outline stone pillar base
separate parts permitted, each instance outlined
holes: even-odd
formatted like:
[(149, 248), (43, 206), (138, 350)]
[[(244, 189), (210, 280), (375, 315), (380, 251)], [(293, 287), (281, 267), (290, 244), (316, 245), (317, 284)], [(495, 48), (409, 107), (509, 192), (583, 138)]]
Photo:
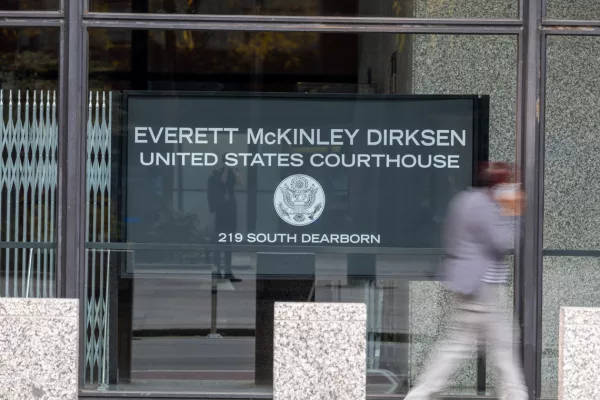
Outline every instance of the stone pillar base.
[(559, 339), (559, 400), (589, 400), (600, 399), (600, 308), (580, 308), (562, 307), (560, 314)]
[(274, 317), (275, 321), (274, 334), (274, 400), (364, 400), (366, 396), (366, 306), (362, 304), (334, 303), (276, 303)]
[(79, 314), (77, 300), (0, 298), (0, 399), (23, 400), (76, 400), (78, 396), (78, 378)]

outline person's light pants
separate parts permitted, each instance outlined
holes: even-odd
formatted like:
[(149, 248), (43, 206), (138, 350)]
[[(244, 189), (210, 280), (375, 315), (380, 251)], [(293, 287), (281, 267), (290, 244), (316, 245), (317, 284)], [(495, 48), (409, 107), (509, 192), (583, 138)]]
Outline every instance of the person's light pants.
[(528, 396), (524, 382), (523, 373), (515, 353), (514, 339), (516, 339), (511, 324), (504, 316), (498, 304), (498, 292), (505, 289), (502, 285), (488, 284), (483, 284), (478, 294), (473, 296), (456, 295), (456, 307), (451, 323), (449, 335), (429, 364), (416, 386), (411, 390), (404, 400), (428, 400), (437, 398), (444, 390), (449, 380), (459, 368), (461, 363), (472, 353), (473, 345), (483, 338), (491, 355), (495, 370), (497, 392), (501, 400), (527, 400)]

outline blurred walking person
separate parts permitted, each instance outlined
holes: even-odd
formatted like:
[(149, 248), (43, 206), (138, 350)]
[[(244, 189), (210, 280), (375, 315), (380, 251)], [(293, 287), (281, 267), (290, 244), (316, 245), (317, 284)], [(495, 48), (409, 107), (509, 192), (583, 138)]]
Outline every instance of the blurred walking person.
[(496, 375), (496, 388), (500, 400), (527, 400), (528, 396), (521, 367), (515, 352), (513, 326), (504, 316), (503, 310), (498, 306), (498, 296), (505, 288), (510, 273), (503, 260), (513, 245), (514, 219), (521, 214), (523, 205), (521, 192), (508, 184), (512, 175), (510, 166), (503, 163), (487, 163), (482, 165), (477, 175), (474, 187), (460, 193), (450, 202), (443, 232), (445, 255), (443, 267), (446, 287), (452, 292), (455, 302), (449, 333), (417, 384), (404, 400), (428, 400), (440, 395), (462, 362), (471, 354), (474, 345), (483, 337), (493, 358)]

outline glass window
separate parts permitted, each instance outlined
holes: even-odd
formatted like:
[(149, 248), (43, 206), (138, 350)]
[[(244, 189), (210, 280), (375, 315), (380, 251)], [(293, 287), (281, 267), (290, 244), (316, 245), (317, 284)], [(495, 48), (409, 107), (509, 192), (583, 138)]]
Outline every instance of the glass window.
[(519, 11), (518, 0), (454, 0), (450, 1), (442, 0), (393, 0), (379, 1), (357, 0), (350, 1), (334, 0), (275, 0), (257, 1), (235, 0), (226, 2), (215, 0), (208, 1), (188, 0), (90, 0), (90, 10), (97, 12), (175, 13), (184, 14), (275, 15), (308, 16), (342, 16), (425, 18), (518, 18)]
[(0, 32), (0, 297), (53, 297), (55, 293), (56, 240), (55, 235), (57, 220), (55, 211), (57, 178), (57, 146), (58, 142), (57, 113), (57, 102), (59, 38), (58, 29), (31, 28), (27, 29), (3, 28)]
[(598, 2), (591, 0), (578, 0), (566, 1), (566, 2), (558, 0), (548, 0), (546, 13), (548, 19), (582, 20), (595, 20), (600, 19), (600, 5)]
[[(515, 162), (517, 42), (514, 36), (360, 34), (299, 32), (143, 31), (91, 29), (90, 38), (88, 153), (88, 222), (86, 280), (86, 387), (126, 391), (239, 393), (270, 393), (270, 308), (275, 298), (296, 301), (352, 301), (368, 303), (368, 393), (402, 395), (413, 383), (443, 329), (449, 298), (438, 281), (439, 231), (449, 195), (470, 183), (470, 174), (461, 175), (446, 168), (421, 174), (405, 168), (337, 168), (335, 162), (359, 152), (375, 163), (368, 145), (368, 126), (380, 127), (390, 120), (409, 127), (415, 117), (433, 126), (443, 117), (455, 125), (468, 120), (469, 129), (474, 129), (473, 115), (457, 109), (448, 114), (447, 99), (477, 104), (490, 96), (489, 152), (492, 159)], [(490, 373), (477, 375), (477, 362), (472, 361), (454, 378), (450, 393), (475, 394), (478, 379), (491, 383)], [(308, 126), (295, 139), (292, 131), (250, 140), (249, 128), (255, 136), (286, 125)], [(453, 154), (439, 147), (422, 146), (418, 153), (425, 164), (429, 156)], [(383, 162), (404, 153), (376, 144)], [(342, 237), (356, 233), (370, 233), (363, 243), (344, 243)], [(293, 188), (315, 201), (307, 210), (303, 197), (285, 198)], [(274, 243), (260, 243), (260, 233), (281, 233)], [(338, 243), (314, 241), (323, 234), (336, 234)], [(343, 129), (359, 125), (355, 143)], [(475, 152), (459, 153), (469, 169)], [(432, 102), (441, 98), (428, 95), (444, 95), (440, 110)], [(305, 179), (285, 180), (296, 173), (310, 177)], [(210, 130), (219, 126), (244, 130)], [(316, 128), (330, 132), (317, 138)], [(512, 303), (511, 293), (499, 301)], [(278, 198), (276, 190), (280, 182), (284, 189)], [(223, 169), (222, 155), (231, 168)], [(297, 157), (307, 164), (293, 165)], [(314, 196), (304, 190), (315, 187)], [(342, 128), (337, 137), (331, 129)]]
[[(557, 398), (559, 306), (600, 306), (600, 296), (597, 289), (592, 283), (600, 272), (599, 258), (591, 257), (589, 252), (597, 252), (600, 248), (600, 241), (597, 232), (600, 221), (600, 207), (595, 195), (600, 189), (600, 185), (597, 178), (600, 168), (595, 162), (600, 144), (598, 138), (600, 109), (596, 94), (600, 87), (600, 73), (596, 67), (597, 61), (595, 56), (600, 50), (600, 37), (560, 37), (549, 37), (547, 51), (547, 64), (545, 142), (545, 180), (544, 247), (546, 251), (552, 251), (552, 256), (544, 257), (543, 298), (543, 356), (542, 386), (544, 397)], [(577, 251), (584, 251), (580, 257), (575, 257)], [(570, 256), (560, 256), (562, 252), (568, 252)]]
[(0, 11), (35, 11), (54, 10), (58, 10), (60, 5), (60, 0), (3, 0), (0, 4)]

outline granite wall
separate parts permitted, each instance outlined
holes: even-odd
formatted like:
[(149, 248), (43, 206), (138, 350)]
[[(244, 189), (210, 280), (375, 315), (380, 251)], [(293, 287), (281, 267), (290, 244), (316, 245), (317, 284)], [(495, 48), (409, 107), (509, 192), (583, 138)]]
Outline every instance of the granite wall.
[[(412, 56), (412, 94), (484, 94), (490, 96), (490, 158), (499, 161), (515, 162), (517, 95), (517, 39), (513, 36), (445, 35), (415, 35), (413, 39)], [(446, 323), (451, 304), (449, 295), (438, 282), (426, 281), (410, 282), (410, 367), (409, 376), (412, 383), (420, 373), (435, 344), (442, 338), (446, 330)], [(451, 384), (455, 392), (473, 394), (475, 390), (476, 380), (476, 361), (473, 359), (464, 365)], [(512, 319), (512, 285), (498, 301), (508, 309), (507, 319)], [(491, 374), (488, 362), (487, 383), (491, 385)], [(489, 2), (490, 8), (497, 2)], [(512, 266), (512, 258), (508, 263)]]
[[(598, 101), (600, 90), (600, 70), (597, 65), (600, 60), (600, 37), (555, 36), (548, 39), (545, 121), (545, 175), (544, 248), (551, 250), (599, 250), (600, 203), (597, 195), (600, 191), (600, 166), (596, 160), (600, 150), (600, 105)], [(542, 328), (542, 395), (556, 399), (558, 384), (558, 332), (560, 307), (600, 307), (600, 294), (597, 283), (600, 279), (600, 257), (544, 257)], [(565, 12), (583, 1), (574, 1), (564, 5)]]
[(552, 19), (588, 20), (596, 20), (600, 19), (600, 3), (596, 0), (547, 0), (547, 18)]
[(0, 298), (0, 399), (13, 400), (76, 400), (78, 396), (77, 378), (78, 374), (79, 323), (78, 300)]
[(597, 198), (600, 188), (600, 165), (597, 161), (597, 157), (600, 152), (600, 105), (598, 101), (600, 90), (600, 70), (597, 65), (600, 60), (600, 37), (590, 37), (556, 36), (548, 39), (547, 54), (546, 114), (545, 123), (546, 146), (545, 173), (544, 248), (551, 249), (593, 250), (600, 248), (600, 203)]
[(420, 18), (518, 18), (519, 10), (519, 5), (518, 0), (414, 0), (415, 13), (415, 17)]
[(558, 400), (591, 400), (600, 398), (600, 376), (598, 372), (600, 368), (600, 308), (577, 308), (563, 307), (560, 314), (559, 389)]

